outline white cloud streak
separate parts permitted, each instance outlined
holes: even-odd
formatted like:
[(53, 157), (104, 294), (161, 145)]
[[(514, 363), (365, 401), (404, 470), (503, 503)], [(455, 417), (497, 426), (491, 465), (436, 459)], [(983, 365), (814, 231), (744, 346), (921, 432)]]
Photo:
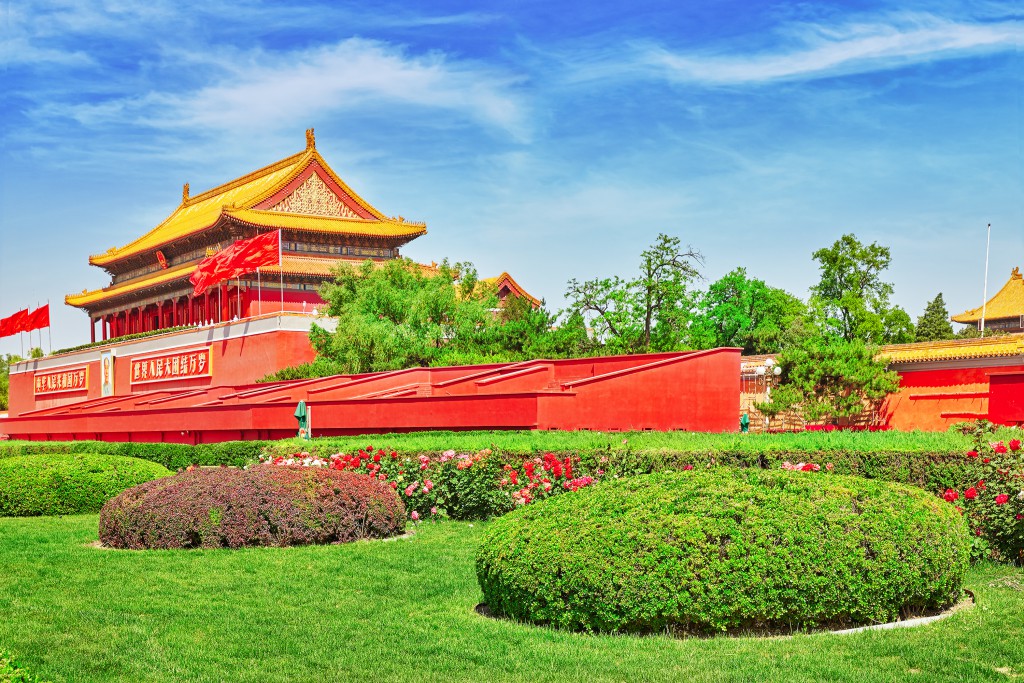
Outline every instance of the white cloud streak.
[(920, 14), (909, 14), (836, 26), (802, 24), (783, 27), (778, 33), (777, 47), (772, 50), (745, 53), (732, 46), (722, 46), (730, 51), (727, 56), (711, 51), (688, 52), (673, 50), (661, 45), (635, 44), (626, 48), (628, 54), (575, 62), (569, 59), (571, 80), (587, 81), (599, 78), (662, 78), (672, 81), (710, 85), (737, 86), (792, 80), (806, 80), (887, 70), (901, 66), (1018, 49), (1024, 41), (1024, 22), (1013, 19), (987, 23), (964, 22)]
[(189, 66), (217, 74), (212, 83), (183, 93), (154, 91), (95, 103), (75, 104), (50, 104), (37, 110), (37, 115), (71, 118), (87, 126), (130, 122), (164, 130), (221, 131), (267, 131), (296, 126), (294, 122), (358, 109), (363, 114), (379, 111), (381, 116), (405, 115), (411, 119), (422, 118), (418, 112), (425, 108), (448, 112), (445, 121), (469, 122), (498, 130), (520, 141), (530, 138), (530, 128), (526, 108), (517, 90), (524, 78), (476, 62), (454, 60), (438, 52), (410, 56), (403, 48), (379, 41), (352, 38), (333, 45), (283, 53), (261, 51), (208, 53)]

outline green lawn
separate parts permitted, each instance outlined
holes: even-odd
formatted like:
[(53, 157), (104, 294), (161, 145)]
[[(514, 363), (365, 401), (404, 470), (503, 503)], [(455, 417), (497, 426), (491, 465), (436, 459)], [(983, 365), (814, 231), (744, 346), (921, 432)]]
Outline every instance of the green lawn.
[(980, 604), (938, 624), (913, 629), (842, 636), (818, 635), (771, 639), (727, 638), (683, 640), (581, 635), (488, 619), (473, 612), (480, 596), (474, 573), (474, 558), (482, 524), (449, 523), (421, 525), (412, 538), (329, 547), (201, 551), (110, 551), (89, 546), (97, 537), (96, 515), (58, 518), (0, 519), (0, 649), (11, 649), (40, 677), (57, 681), (310, 681), (372, 680), (445, 681), (762, 681), (1004, 681), (1024, 676), (1024, 570), (989, 565), (973, 570), (968, 581)]

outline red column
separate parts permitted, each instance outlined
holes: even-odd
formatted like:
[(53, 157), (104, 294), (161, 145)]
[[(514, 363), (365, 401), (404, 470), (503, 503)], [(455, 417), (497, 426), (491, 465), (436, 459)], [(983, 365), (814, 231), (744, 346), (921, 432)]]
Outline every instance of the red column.
[(157, 329), (161, 329), (164, 327), (163, 306), (163, 301), (158, 302), (157, 306), (158, 324)]
[(91, 343), (96, 343), (96, 319), (90, 316), (90, 329)]

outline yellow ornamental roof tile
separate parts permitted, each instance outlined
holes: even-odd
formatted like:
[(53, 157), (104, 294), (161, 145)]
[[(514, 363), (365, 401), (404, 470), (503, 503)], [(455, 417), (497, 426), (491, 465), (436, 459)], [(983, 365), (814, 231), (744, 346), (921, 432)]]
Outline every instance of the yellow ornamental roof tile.
[(407, 222), (389, 219), (375, 220), (356, 218), (347, 218), (287, 213), (277, 211), (248, 209), (229, 209), (223, 213), (227, 217), (252, 226), (267, 228), (280, 228), (332, 234), (345, 234), (363, 236), (390, 237), (415, 237), (426, 233), (425, 223)]
[(883, 346), (879, 349), (878, 357), (885, 358), (894, 364), (1013, 356), (1024, 355), (1024, 334), (1012, 334), (976, 339), (954, 340)]
[(120, 248), (112, 248), (103, 254), (91, 256), (89, 260), (92, 265), (103, 266), (121, 259), (165, 244), (202, 230), (215, 224), (219, 218), (224, 207), (249, 203), (263, 198), (288, 181), (304, 167), (303, 161), (308, 161), (309, 154), (305, 152), (293, 156), (186, 200), (166, 219), (158, 226), (138, 239)]
[(187, 280), (195, 269), (196, 263), (180, 265), (166, 270), (158, 271), (148, 276), (93, 291), (85, 291), (80, 294), (67, 295), (64, 300), (68, 305), (82, 307), (118, 296), (179, 279)]
[[(143, 236), (124, 246), (112, 248), (105, 253), (91, 256), (89, 260), (92, 265), (106, 266), (126, 258), (152, 250), (213, 226), (226, 214), (259, 226), (294, 228), (341, 234), (414, 237), (426, 233), (424, 224), (388, 218), (354, 192), (327, 164), (308, 138), (306, 150), (195, 196), (189, 198), (186, 185), (182, 203), (168, 218)], [(348, 220), (276, 211), (258, 211), (253, 208), (282, 190), (313, 163), (371, 217)]]
[[(986, 320), (992, 320), (1004, 318), (1015, 318), (1019, 316), (1024, 316), (1024, 279), (1018, 266), (1012, 270), (1010, 279), (987, 303), (984, 308)], [(953, 321), (967, 324), (980, 322), (983, 308), (979, 307), (951, 317)]]

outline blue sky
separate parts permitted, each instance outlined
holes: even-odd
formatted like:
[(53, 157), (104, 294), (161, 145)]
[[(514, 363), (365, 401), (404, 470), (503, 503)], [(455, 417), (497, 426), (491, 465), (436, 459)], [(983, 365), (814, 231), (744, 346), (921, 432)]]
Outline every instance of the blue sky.
[[(87, 265), (87, 256), (130, 241), (156, 225), (179, 204), (182, 182), (189, 182), (194, 194), (303, 149), (305, 128), (316, 127), (318, 150), (352, 187), (385, 213), (427, 221), (429, 234), (404, 249), (416, 260), (470, 260), (484, 276), (509, 271), (530, 291), (560, 308), (567, 279), (632, 273), (640, 251), (664, 231), (705, 253), (704, 276), (711, 282), (736, 266), (803, 297), (818, 275), (810, 253), (848, 232), (892, 248), (895, 298), (915, 319), (935, 293), (943, 292), (952, 314), (981, 303), (986, 222), (993, 223), (990, 294), (1024, 258), (1024, 13), (1017, 2), (732, 2), (300, 3), (151, 0), (144, 2), (6, 2), (4, 13), (0, 244), (0, 316), (47, 299), (53, 304), (53, 347), (89, 341), (86, 314), (62, 305), (64, 294), (109, 283), (102, 270)], [(17, 338), (0, 340), (0, 353), (19, 351)]]

